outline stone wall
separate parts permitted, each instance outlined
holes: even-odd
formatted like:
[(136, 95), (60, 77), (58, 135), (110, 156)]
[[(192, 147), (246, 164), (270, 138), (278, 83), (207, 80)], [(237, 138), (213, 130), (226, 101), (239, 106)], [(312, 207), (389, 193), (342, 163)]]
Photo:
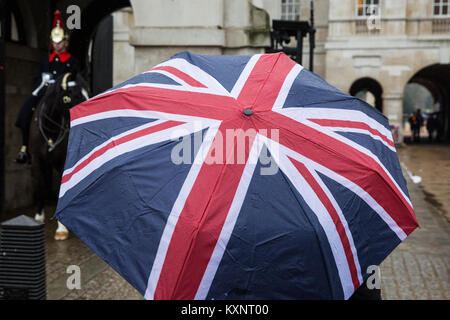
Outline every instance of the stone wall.
[(13, 162), (17, 154), (22, 143), (20, 130), (14, 126), (20, 107), (27, 97), (34, 89), (32, 80), (39, 68), (39, 63), (45, 52), (18, 44), (8, 43), (6, 46), (6, 93), (5, 106), (6, 106), (5, 119), (5, 209), (12, 210), (29, 206), (33, 203), (31, 180), (31, 171), (29, 165), (19, 165)]
[(48, 40), (53, 14), (50, 9), (50, 0), (37, 1), (17, 0), (16, 3), (19, 8), (24, 28), (24, 43), (7, 42), (5, 48), (5, 79), (6, 83), (5, 90), (5, 152), (4, 156), (5, 166), (5, 209), (10, 212), (21, 208), (28, 207), (33, 204), (33, 195), (31, 183), (31, 171), (29, 165), (19, 165), (13, 162), (16, 157), (22, 143), (22, 139), (20, 131), (14, 124), (20, 108), (26, 98), (33, 90), (33, 79), (38, 70), (40, 61), (47, 54), (48, 46)]
[(265, 47), (269, 45), (270, 20), (266, 11), (253, 5), (251, 1), (233, 0), (193, 0), (188, 2), (180, 0), (167, 1), (161, 0), (131, 0), (134, 16), (134, 25), (130, 32), (130, 43), (135, 49), (135, 73), (142, 72), (168, 58), (178, 52), (188, 50), (196, 53), (209, 54), (241, 54), (262, 53)]
[(134, 47), (129, 42), (130, 27), (131, 29), (134, 25), (134, 18), (132, 8), (125, 8), (113, 13), (113, 80), (113, 84), (114, 86), (127, 80), (135, 75), (134, 65), (135, 67), (135, 56)]

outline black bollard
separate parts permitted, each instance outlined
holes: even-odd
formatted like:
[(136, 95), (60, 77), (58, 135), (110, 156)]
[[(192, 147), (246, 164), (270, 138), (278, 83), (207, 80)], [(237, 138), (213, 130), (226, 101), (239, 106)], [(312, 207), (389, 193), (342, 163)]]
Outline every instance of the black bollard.
[(1, 224), (0, 239), (0, 300), (46, 300), (46, 275), (45, 252), (45, 239), (44, 224), (40, 223), (29, 217), (22, 215), (5, 222)]

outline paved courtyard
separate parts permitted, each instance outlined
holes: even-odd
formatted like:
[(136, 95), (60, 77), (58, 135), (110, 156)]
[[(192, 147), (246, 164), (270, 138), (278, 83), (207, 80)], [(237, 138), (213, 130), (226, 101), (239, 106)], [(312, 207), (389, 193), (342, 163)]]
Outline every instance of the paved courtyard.
[[(397, 150), (403, 168), (409, 191), (420, 227), (413, 232), (381, 265), (382, 292), (383, 298), (389, 300), (396, 299), (450, 299), (449, 269), (450, 263), (450, 232), (449, 213), (448, 209), (450, 204), (450, 146), (426, 145), (410, 145)], [(421, 183), (413, 183), (414, 177), (421, 177)]]
[[(397, 248), (381, 265), (382, 291), (383, 299), (391, 300), (416, 299), (450, 299), (449, 267), (450, 263), (450, 227), (448, 210), (450, 203), (450, 146), (413, 145), (403, 147), (398, 149), (399, 156), (420, 227)], [(87, 299), (91, 300), (106, 299), (144, 299), (141, 295), (76, 237), (72, 234), (67, 241), (57, 242), (52, 239), (57, 222), (48, 218), (51, 214), (47, 214), (46, 228), (47, 244), (47, 298), (51, 300), (68, 299)], [(66, 283), (69, 276), (66, 272), (69, 265), (78, 265), (81, 270), (81, 289), (68, 290)], [(418, 176), (422, 177), (420, 183), (413, 183), (418, 180)], [(49, 207), (46, 209), (50, 213), (53, 208)], [(24, 212), (31, 216), (31, 212)]]

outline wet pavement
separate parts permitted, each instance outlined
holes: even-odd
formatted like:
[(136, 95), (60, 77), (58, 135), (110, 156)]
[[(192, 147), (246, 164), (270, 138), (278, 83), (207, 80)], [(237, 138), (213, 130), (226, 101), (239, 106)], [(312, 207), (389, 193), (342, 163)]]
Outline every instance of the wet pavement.
[[(449, 267), (450, 263), (450, 225), (449, 221), (450, 189), (450, 145), (410, 145), (397, 149), (420, 228), (414, 231), (381, 265), (382, 292), (383, 299), (391, 300), (418, 299), (450, 299)], [(47, 247), (46, 261), (47, 269), (47, 300), (74, 299), (103, 300), (139, 300), (143, 298), (138, 292), (76, 237), (71, 233), (67, 241), (54, 241), (53, 236), (57, 222), (49, 218), (54, 207), (47, 207), (46, 227)], [(81, 289), (68, 289), (67, 281), (71, 274), (67, 273), (67, 268), (72, 265), (80, 266), (81, 275)], [(18, 212), (32, 216), (31, 212)]]
[[(70, 233), (69, 239), (62, 241), (57, 241), (53, 240), (54, 233), (57, 227), (57, 222), (46, 217), (46, 235), (47, 253), (46, 257), (47, 275), (47, 299), (52, 300), (141, 300), (143, 298), (136, 290), (108, 265), (94, 253), (81, 241), (74, 234)], [(68, 279), (73, 273), (67, 273), (67, 268), (72, 265), (80, 267), (80, 289), (68, 289), (67, 284)], [(54, 208), (48, 207), (48, 212)]]
[(409, 145), (398, 149), (398, 154), (408, 186), (408, 189), (420, 227), (413, 232), (406, 240), (397, 247), (394, 251), (381, 265), (382, 293), (383, 299), (394, 300), (445, 300), (450, 299), (450, 285), (449, 281), (450, 265), (450, 229), (448, 205), (450, 204), (450, 145)]
[(405, 176), (411, 177), (420, 177), (421, 182), (418, 185), (424, 193), (428, 202), (437, 208), (440, 213), (450, 222), (450, 145), (428, 144), (423, 142), (420, 144), (410, 144), (398, 149), (398, 153), (399, 159), (403, 168), (406, 172)]

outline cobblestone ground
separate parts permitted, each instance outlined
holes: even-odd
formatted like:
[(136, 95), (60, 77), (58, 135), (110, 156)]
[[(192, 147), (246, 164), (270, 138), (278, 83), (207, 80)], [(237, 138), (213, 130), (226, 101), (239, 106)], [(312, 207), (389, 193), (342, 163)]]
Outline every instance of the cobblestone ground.
[(450, 145), (426, 144), (425, 143), (408, 145), (398, 149), (399, 159), (405, 172), (405, 176), (420, 177), (421, 181), (419, 185), (422, 190), (425, 194), (426, 200), (434, 205), (442, 215), (444, 215), (450, 224)]
[[(383, 299), (389, 300), (420, 299), (450, 299), (449, 267), (450, 263), (450, 223), (445, 219), (449, 212), (444, 209), (449, 207), (450, 195), (450, 146), (408, 146), (398, 149), (409, 191), (420, 226), (381, 264), (382, 293)], [(106, 299), (121, 300), (130, 299), (134, 300), (143, 299), (141, 295), (76, 237), (72, 233), (68, 240), (60, 242), (53, 241), (53, 234), (56, 228), (56, 221), (49, 219), (50, 214), (47, 214), (46, 225), (47, 247), (47, 298), (51, 300), (74, 299), (102, 300)], [(69, 265), (78, 265), (81, 271), (81, 289), (69, 290), (66, 285), (69, 275), (66, 271)], [(422, 183), (413, 183), (414, 176), (422, 176)], [(53, 212), (50, 206), (47, 212)]]
[[(449, 269), (450, 263), (450, 228), (448, 210), (450, 203), (450, 146), (428, 145), (409, 145), (398, 149), (398, 153), (420, 228), (416, 229), (381, 265), (382, 293), (383, 299), (391, 300), (406, 299), (423, 299), (427, 300), (450, 299)], [(421, 183), (414, 183), (413, 179), (417, 182), (416, 176), (421, 176)]]
[[(46, 223), (47, 253), (46, 257), (47, 273), (47, 299), (52, 300), (59, 300), (63, 299), (70, 300), (140, 300), (144, 298), (126, 281), (94, 253), (80, 240), (76, 236), (71, 233), (69, 239), (65, 241), (55, 241), (53, 238), (57, 225), (56, 221), (47, 219)], [(67, 281), (71, 273), (67, 273), (67, 268), (71, 265), (75, 265), (80, 267), (81, 275), (81, 289), (68, 290), (67, 286)]]

